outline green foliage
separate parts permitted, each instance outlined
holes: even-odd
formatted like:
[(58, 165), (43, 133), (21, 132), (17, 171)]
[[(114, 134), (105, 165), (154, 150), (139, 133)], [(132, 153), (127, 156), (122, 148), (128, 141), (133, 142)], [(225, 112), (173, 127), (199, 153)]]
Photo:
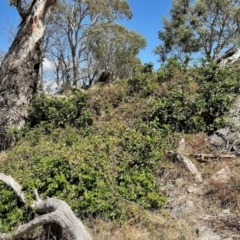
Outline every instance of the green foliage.
[(195, 108), (202, 118), (206, 126), (209, 130), (212, 127), (219, 128), (223, 126), (217, 124), (224, 123), (224, 113), (229, 111), (236, 97), (239, 92), (239, 72), (232, 68), (231, 67), (221, 68), (213, 62), (210, 63), (204, 62), (202, 67), (197, 68), (197, 74), (195, 79), (198, 85), (197, 94), (195, 101)]
[(143, 76), (136, 76), (128, 80), (129, 89), (128, 92), (129, 95), (139, 94), (141, 93), (143, 97), (147, 97), (147, 96), (151, 95), (154, 90), (154, 86), (151, 84), (149, 80), (146, 76), (142, 75)]
[(31, 127), (33, 127), (41, 123), (47, 123), (48, 126), (55, 127), (65, 127), (66, 124), (71, 125), (77, 127), (82, 127), (87, 126), (92, 124), (92, 120), (91, 115), (89, 111), (86, 107), (87, 99), (87, 95), (77, 92), (69, 97), (60, 97), (48, 96), (44, 95), (36, 96), (32, 103), (31, 107), (29, 111), (28, 121)]
[(155, 53), (159, 56), (162, 61), (165, 61), (168, 57), (173, 56), (186, 60), (189, 55), (194, 57), (193, 53), (197, 53), (209, 60), (214, 59), (227, 49), (237, 45), (236, 42), (239, 38), (239, 25), (240, 21), (239, 14), (240, 1), (238, 0), (190, 0), (174, 0), (172, 3), (172, 7), (170, 13), (170, 19), (165, 17), (163, 20), (163, 30), (159, 31), (159, 38), (162, 44), (155, 49)]
[(16, 198), (14, 192), (9, 189), (3, 187), (3, 184), (1, 184), (0, 187), (0, 231), (3, 232), (10, 231), (15, 222), (16, 224), (16, 218), (14, 223), (14, 221), (11, 221), (11, 217), (14, 212), (17, 209), (16, 204), (17, 206)]
[[(99, 217), (110, 220), (115, 219), (121, 222), (133, 217), (136, 213), (145, 209), (151, 209), (160, 210), (166, 201), (159, 188), (157, 173), (169, 163), (165, 160), (164, 152), (173, 148), (175, 138), (174, 131), (189, 133), (203, 131), (208, 132), (225, 125), (224, 115), (229, 109), (239, 89), (239, 74), (234, 68), (222, 68), (211, 62), (203, 62), (197, 66), (187, 66), (173, 59), (169, 59), (156, 73), (149, 71), (143, 72), (140, 67), (131, 79), (89, 90), (85, 95), (78, 91), (68, 97), (39, 96), (35, 98), (29, 112), (27, 127), (21, 131), (14, 129), (10, 131), (12, 136), (20, 139), (17, 146), (9, 151), (6, 158), (0, 162), (1, 171), (14, 177), (23, 187), (29, 200), (33, 198), (32, 190), (36, 187), (42, 197), (57, 197), (66, 201), (78, 216), (85, 217)], [(9, 231), (19, 223), (27, 221), (32, 217), (33, 213), (26, 207), (19, 206), (13, 193), (8, 187), (0, 184), (0, 232)]]
[(127, 93), (125, 94), (132, 96), (136, 96), (144, 98), (154, 94), (158, 89), (160, 84), (156, 81), (157, 77), (153, 71), (153, 65), (150, 63), (145, 65), (139, 69), (135, 69), (133, 76), (127, 81)]
[(124, 78), (129, 76), (132, 68), (136, 63), (136, 56), (141, 49), (145, 48), (146, 44), (146, 40), (141, 35), (136, 32), (127, 30), (126, 28), (118, 24), (104, 22), (97, 25), (91, 30), (92, 37), (88, 39), (89, 50), (91, 51), (95, 61), (96, 66), (94, 67), (97, 69), (102, 69), (111, 74), (111, 80), (115, 80), (120, 77), (120, 78)]
[(187, 68), (186, 66), (171, 59), (158, 73), (159, 81), (162, 82), (169, 81), (167, 88), (167, 95), (155, 102), (150, 110), (152, 120), (157, 121), (160, 127), (167, 125), (174, 131), (186, 132), (211, 131), (224, 126), (224, 114), (230, 110), (231, 105), (235, 99), (236, 94), (239, 90), (239, 76), (237, 71), (232, 68), (221, 68), (213, 62), (203, 62), (202, 66)]
[(10, 187), (6, 186), (6, 185), (1, 183), (0, 186), (0, 232), (8, 232), (14, 229), (17, 224), (25, 219), (25, 220), (29, 220), (29, 219), (33, 213), (31, 212), (25, 207), (25, 209), (21, 208), (22, 204), (22, 203), (18, 201), (15, 194)]
[[(91, 216), (95, 217), (97, 216), (106, 219), (116, 219), (123, 221), (134, 216), (136, 207), (144, 209), (161, 209), (166, 200), (159, 189), (155, 173), (160, 166), (163, 158), (163, 153), (166, 147), (164, 139), (161, 139), (161, 132), (149, 129), (148, 125), (142, 122), (131, 128), (122, 123), (109, 122), (102, 127), (78, 129), (68, 126), (64, 128), (55, 128), (48, 136), (43, 130), (39, 137), (36, 145), (32, 136), (37, 129), (41, 129), (41, 125), (33, 129), (29, 129), (21, 143), (10, 152), (8, 158), (8, 163), (1, 166), (3, 172), (11, 175), (19, 181), (25, 192), (32, 192), (33, 188), (37, 188), (42, 197), (57, 197), (66, 201), (72, 208), (77, 215), (83, 217)], [(12, 219), (6, 218), (4, 223), (4, 227), (15, 226), (17, 222), (17, 218)], [(2, 206), (10, 207), (15, 205), (14, 201), (10, 204), (1, 199)], [(10, 213), (6, 210), (1, 213), (3, 217)], [(20, 217), (18, 216), (21, 221), (27, 221), (26, 216)], [(24, 209), (21, 209), (19, 213), (23, 214)], [(6, 199), (11, 200), (6, 194)], [(16, 211), (16, 207), (11, 211)]]
[(186, 69), (186, 65), (182, 63), (181, 63), (175, 58), (169, 58), (162, 66), (157, 72), (158, 78), (158, 79), (160, 83), (173, 81), (183, 74), (184, 73)]
[(150, 63), (145, 63), (143, 69), (143, 73), (153, 73), (154, 65), (152, 62), (148, 62)]

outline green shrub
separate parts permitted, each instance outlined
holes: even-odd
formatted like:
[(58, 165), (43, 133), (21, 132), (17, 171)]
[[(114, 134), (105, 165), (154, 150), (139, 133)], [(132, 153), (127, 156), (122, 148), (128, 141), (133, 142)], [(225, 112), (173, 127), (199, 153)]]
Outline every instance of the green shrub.
[(196, 77), (195, 79), (198, 85), (198, 88), (196, 94), (196, 98), (194, 104), (196, 110), (202, 118), (206, 126), (210, 130), (214, 130), (223, 126), (216, 124), (219, 123), (225, 124), (223, 118), (225, 113), (229, 112), (230, 109), (236, 97), (239, 92), (239, 72), (235, 69), (231, 67), (227, 67), (223, 68), (219, 67), (216, 63), (212, 62), (210, 63), (204, 61), (202, 66), (196, 69)]
[(224, 119), (224, 114), (228, 112), (236, 97), (236, 95), (239, 90), (239, 75), (236, 69), (229, 67), (221, 68), (216, 63), (210, 62), (205, 62), (199, 67), (184, 67), (180, 64), (177, 64), (171, 60), (169, 64), (163, 67), (163, 70), (160, 71), (161, 75), (161, 82), (169, 78), (169, 82), (167, 86), (168, 94), (157, 101), (149, 108), (149, 112), (152, 121), (157, 121), (160, 128), (163, 126), (169, 125), (172, 131), (187, 132), (185, 133), (204, 131), (208, 132), (223, 127), (226, 123)]
[(187, 66), (184, 64), (178, 61), (177, 59), (173, 58), (169, 58), (164, 65), (162, 65), (160, 69), (157, 72), (158, 80), (160, 83), (173, 81), (183, 74), (185, 71)]
[[(2, 163), (1, 168), (4, 173), (12, 175), (22, 185), (25, 192), (32, 193), (33, 188), (37, 188), (42, 197), (57, 197), (67, 202), (78, 216), (85, 217), (91, 216), (95, 217), (97, 216), (106, 219), (116, 219), (123, 221), (133, 216), (136, 208), (160, 210), (166, 201), (159, 188), (155, 174), (161, 165), (164, 150), (166, 149), (165, 140), (161, 138), (161, 132), (149, 129), (149, 126), (142, 122), (135, 128), (131, 128), (123, 124), (114, 122), (110, 122), (101, 127), (90, 130), (88, 128), (78, 129), (68, 126), (64, 128), (55, 128), (49, 135), (44, 132), (39, 134), (38, 143), (32, 143), (34, 134), (37, 128), (31, 129), (19, 143), (9, 154), (7, 164)], [(6, 218), (4, 225), (8, 227), (16, 225), (17, 220)], [(18, 208), (14, 208), (10, 211), (1, 211), (0, 207), (0, 213), (3, 218)], [(8, 208), (15, 204), (15, 202), (10, 204), (0, 198), (0, 202)], [(20, 209), (22, 214), (21, 221), (27, 221), (26, 217), (23, 213), (25, 209)], [(6, 196), (6, 199), (12, 200)]]
[(57, 97), (44, 95), (37, 96), (35, 97), (29, 110), (28, 121), (31, 128), (41, 123), (48, 123), (49, 126), (52, 125), (52, 127), (64, 127), (66, 124), (78, 127), (82, 127), (87, 126), (92, 124), (92, 119), (90, 111), (86, 107), (88, 98), (86, 94), (80, 93), (73, 93), (70, 97)]
[[(29, 110), (28, 125), (21, 131), (13, 129), (9, 132), (20, 140), (18, 145), (7, 153), (7, 160), (0, 162), (1, 171), (12, 176), (23, 186), (23, 190), (28, 193), (27, 198), (33, 198), (32, 189), (37, 188), (42, 197), (57, 197), (66, 201), (78, 216), (85, 217), (91, 216), (122, 221), (133, 217), (136, 212), (145, 209), (160, 209), (166, 201), (159, 188), (156, 175), (166, 163), (163, 162), (165, 151), (174, 148), (174, 131), (188, 133), (202, 131), (208, 132), (224, 125), (224, 114), (228, 111), (238, 92), (239, 84), (238, 74), (234, 68), (219, 68), (216, 64), (204, 62), (201, 66), (186, 66), (174, 60), (170, 61), (160, 69), (157, 74), (148, 71), (144, 73), (138, 72), (132, 79), (89, 91), (88, 95), (77, 92), (69, 97), (37, 96)], [(11, 230), (20, 222), (28, 221), (32, 213), (27, 208), (19, 207), (12, 191), (4, 185), (0, 185), (0, 232)]]
[(127, 95), (132, 96), (143, 98), (145, 98), (151, 95), (156, 91), (158, 87), (158, 83), (155, 80), (155, 76), (152, 72), (144, 74), (143, 73), (139, 73), (134, 76), (128, 80)]

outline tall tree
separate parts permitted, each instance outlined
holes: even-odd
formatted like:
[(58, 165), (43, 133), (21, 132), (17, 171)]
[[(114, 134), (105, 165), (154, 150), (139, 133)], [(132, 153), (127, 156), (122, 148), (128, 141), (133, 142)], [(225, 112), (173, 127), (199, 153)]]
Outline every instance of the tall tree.
[[(52, 45), (50, 53), (48, 51), (48, 57), (50, 54), (52, 59), (54, 53), (59, 52), (59, 46), (62, 45), (68, 44), (68, 48), (61, 48), (62, 52), (61, 53), (64, 59), (71, 59), (71, 70), (68, 74), (71, 79), (71, 84), (76, 86), (81, 79), (80, 72), (81, 65), (84, 67), (87, 60), (84, 52), (87, 48), (87, 42), (92, 32), (89, 30), (101, 22), (112, 22), (120, 18), (131, 18), (132, 14), (129, 6), (126, 0), (69, 0), (60, 0), (57, 9), (53, 15), (51, 23), (49, 27), (56, 30), (52, 37), (51, 41), (48, 43)], [(57, 56), (54, 60), (58, 61)]]
[(27, 113), (27, 107), (31, 101), (32, 98), (37, 89), (39, 68), (42, 56), (42, 38), (50, 16), (56, 3), (56, 0), (34, 0), (30, 1), (20, 0), (11, 0), (9, 5), (15, 6), (22, 20), (18, 28), (18, 31), (12, 44), (8, 52), (2, 62), (0, 68), (0, 150), (4, 150), (10, 146), (11, 146), (14, 141), (7, 132), (9, 128), (14, 127), (20, 129), (24, 126)]
[(95, 26), (95, 28), (91, 29), (91, 33), (92, 37), (88, 39), (87, 43), (89, 50), (92, 54), (92, 58), (94, 59), (95, 69), (95, 73), (97, 69), (101, 74), (101, 72), (108, 73), (109, 77), (109, 80), (113, 81), (119, 77), (128, 77), (130, 69), (132, 70), (136, 61), (136, 56), (141, 48), (142, 50), (146, 45), (146, 40), (139, 34), (134, 31), (129, 31), (124, 27), (118, 24), (110, 23), (102, 23)]
[(3, 52), (0, 48), (0, 65), (3, 60), (5, 55), (4, 50)]
[(222, 52), (231, 48), (235, 47), (235, 39), (239, 37), (240, 25), (240, 0), (174, 0), (172, 6), (170, 14), (171, 19), (163, 18), (163, 30), (158, 32), (159, 38), (163, 43), (155, 49), (155, 53), (159, 55), (161, 60), (165, 60), (169, 56), (177, 56), (184, 59), (194, 53), (199, 53), (207, 59), (216, 59)]

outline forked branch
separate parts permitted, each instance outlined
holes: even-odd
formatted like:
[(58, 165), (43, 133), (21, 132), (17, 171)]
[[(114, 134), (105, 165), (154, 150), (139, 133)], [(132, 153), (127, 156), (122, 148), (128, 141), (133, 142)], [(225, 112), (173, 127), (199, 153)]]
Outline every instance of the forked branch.
[[(92, 240), (92, 239), (88, 232), (80, 220), (76, 216), (73, 212), (69, 205), (65, 202), (56, 198), (49, 198), (45, 200), (41, 200), (36, 189), (35, 191), (36, 200), (32, 206), (38, 214), (42, 214), (31, 221), (25, 224), (19, 226), (17, 230), (13, 236), (13, 239), (18, 239), (23, 237), (27, 235), (37, 227), (42, 226), (53, 225), (60, 226), (61, 229), (67, 231), (72, 240)], [(0, 180), (13, 189), (19, 199), (24, 202), (24, 195), (21, 190), (21, 186), (10, 176), (7, 176), (1, 173), (0, 174)]]

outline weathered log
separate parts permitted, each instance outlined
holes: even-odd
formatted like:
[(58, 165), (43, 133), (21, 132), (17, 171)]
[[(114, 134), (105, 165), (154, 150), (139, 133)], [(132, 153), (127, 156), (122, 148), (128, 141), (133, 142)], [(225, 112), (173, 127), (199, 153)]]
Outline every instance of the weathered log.
[(226, 52), (222, 57), (223, 58), (219, 58), (217, 61), (218, 64), (223, 67), (228, 66), (230, 66), (239, 61), (240, 57), (240, 50), (239, 48), (235, 48), (230, 51)]
[(193, 155), (196, 159), (197, 160), (202, 163), (212, 162), (210, 161), (213, 160), (220, 160), (218, 159), (225, 160), (231, 160), (237, 157), (235, 156), (237, 155), (227, 154), (222, 154), (218, 155), (214, 154), (193, 154)]
[(63, 201), (56, 198), (49, 198), (49, 199), (38, 201), (36, 203), (36, 207), (35, 211), (44, 215), (39, 216), (27, 223), (19, 226), (14, 236), (14, 240), (20, 238), (24, 236), (33, 230), (37, 227), (43, 225), (55, 224), (66, 230), (69, 234), (72, 240), (92, 240), (89, 234), (84, 226), (81, 222), (75, 215), (67, 203)]
[(232, 56), (236, 53), (238, 49), (235, 47), (233, 47), (231, 48), (224, 53), (224, 54), (219, 57), (215, 59), (216, 63), (220, 63), (224, 60)]
[[(68, 233), (69, 237), (73, 240), (92, 240), (92, 239), (85, 227), (72, 211), (69, 205), (65, 202), (56, 198), (49, 198), (45, 200), (41, 200), (38, 194), (36, 189), (35, 194), (36, 200), (31, 207), (38, 213), (42, 214), (29, 222), (25, 224), (20, 225), (14, 234), (12, 239), (17, 239), (25, 237), (37, 227), (41, 226), (45, 226), (46, 231), (48, 231), (48, 226), (50, 226), (50, 231), (52, 226), (59, 226), (56, 240), (57, 239), (62, 239), (62, 230), (64, 230)], [(7, 176), (1, 173), (0, 174), (0, 180), (13, 189), (17, 196), (19, 198), (24, 200), (24, 195), (21, 190), (21, 186), (10, 176)], [(5, 239), (11, 239), (10, 235), (4, 234), (4, 240)], [(3, 239), (2, 236), (0, 233), (0, 239)]]
[(0, 69), (0, 151), (6, 149), (14, 144), (14, 139), (10, 137), (7, 132), (9, 128), (15, 128), (20, 129), (24, 126), (27, 113), (27, 107), (30, 103), (33, 96), (37, 91), (39, 66), (42, 59), (42, 40), (47, 24), (49, 18), (53, 10), (56, 0), (33, 0), (25, 12), (20, 6), (21, 1), (17, 1), (15, 5), (20, 14), (23, 18), (13, 43), (1, 64)]

